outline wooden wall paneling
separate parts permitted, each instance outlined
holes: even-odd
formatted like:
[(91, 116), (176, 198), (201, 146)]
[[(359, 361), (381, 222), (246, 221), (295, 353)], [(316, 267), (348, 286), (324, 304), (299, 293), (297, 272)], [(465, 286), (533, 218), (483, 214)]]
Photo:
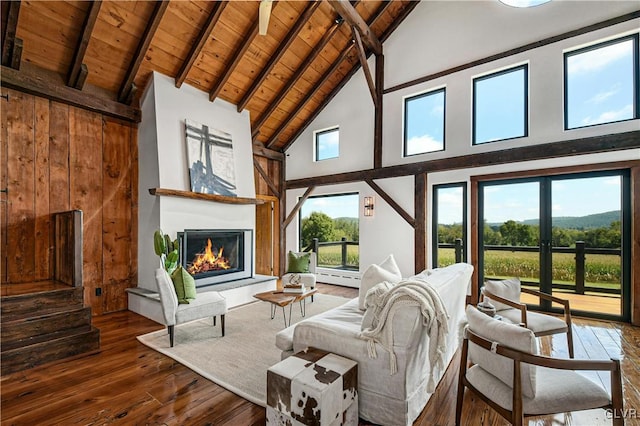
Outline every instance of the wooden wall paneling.
[[(269, 195), (269, 190), (265, 180), (261, 174), (260, 175), (259, 170), (256, 165), (254, 171), (254, 172), (256, 197), (258, 195)], [(260, 166), (263, 170), (267, 168), (268, 163), (268, 159), (262, 157), (258, 157), (254, 156), (253, 158), (255, 163)]]
[(631, 257), (632, 261), (631, 282), (631, 323), (640, 327), (640, 234), (640, 164), (631, 168), (631, 193), (632, 229), (632, 238)]
[(267, 195), (258, 195), (259, 199), (266, 201), (264, 204), (256, 205), (256, 232), (255, 239), (256, 243), (255, 262), (257, 274), (268, 275), (272, 275), (275, 268), (275, 250), (277, 238), (277, 229), (274, 225), (275, 211), (274, 207), (278, 199), (275, 197)]
[(69, 106), (65, 104), (57, 102), (50, 102), (49, 125), (49, 177), (50, 193), (54, 195), (49, 197), (50, 210), (52, 213), (70, 210), (70, 175), (69, 152)]
[(50, 123), (49, 100), (36, 96), (34, 105), (35, 121), (35, 160), (34, 164), (35, 184), (35, 270), (34, 279), (38, 281), (50, 279), (53, 274), (53, 264), (51, 260), (53, 253), (53, 241), (51, 237), (53, 226), (50, 210), (50, 196), (49, 141)]
[(102, 257), (102, 183), (103, 175), (102, 136), (103, 132), (101, 115), (73, 107), (69, 111), (70, 151), (70, 159), (71, 173), (70, 180), (71, 208), (82, 210), (84, 214), (83, 280), (85, 289), (84, 294), (85, 304), (91, 305), (93, 315), (99, 315), (103, 313), (103, 307), (95, 295), (95, 288), (102, 285), (103, 274)]
[(7, 161), (8, 191), (8, 206), (7, 213), (9, 220), (7, 232), (7, 246), (12, 252), (7, 265), (7, 271), (8, 281), (16, 283), (33, 281), (35, 274), (35, 192), (34, 169), (35, 155), (34, 132), (34, 97), (17, 91), (9, 91), (10, 99), (7, 106), (7, 117), (8, 149)]
[(105, 120), (103, 128), (102, 193), (102, 283), (102, 304), (103, 312), (110, 312), (127, 309), (126, 299), (122, 297), (126, 288), (130, 287), (130, 261), (133, 255), (138, 255), (131, 252), (131, 192), (131, 158), (129, 153), (130, 143), (130, 127), (112, 120)]
[(0, 99), (0, 192), (0, 221), (0, 283), (5, 283), (7, 280), (7, 222), (8, 194), (5, 192), (7, 188), (8, 141), (7, 132), (7, 115), (9, 90), (3, 87), (1, 90), (2, 99)]

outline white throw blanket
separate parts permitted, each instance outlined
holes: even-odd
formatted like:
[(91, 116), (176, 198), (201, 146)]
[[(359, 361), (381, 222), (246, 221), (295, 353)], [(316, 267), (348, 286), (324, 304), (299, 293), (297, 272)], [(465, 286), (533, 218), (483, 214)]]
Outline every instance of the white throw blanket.
[(434, 369), (444, 369), (445, 342), (448, 331), (448, 314), (440, 296), (435, 289), (425, 282), (417, 280), (404, 280), (386, 291), (384, 286), (372, 289), (367, 295), (367, 309), (374, 309), (372, 325), (362, 331), (360, 337), (368, 341), (369, 358), (377, 358), (375, 343), (378, 343), (390, 353), (390, 368), (391, 374), (395, 374), (397, 370), (396, 356), (393, 349), (393, 317), (398, 309), (409, 306), (419, 306), (423, 319), (423, 324), (428, 331), (429, 339), (429, 351), (430, 375), (426, 391), (431, 392), (435, 391)]

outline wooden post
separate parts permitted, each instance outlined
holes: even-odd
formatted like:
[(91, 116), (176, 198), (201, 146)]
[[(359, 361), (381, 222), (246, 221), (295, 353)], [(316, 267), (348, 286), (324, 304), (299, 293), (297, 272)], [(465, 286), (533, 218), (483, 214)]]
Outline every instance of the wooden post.
[(576, 254), (575, 259), (576, 263), (575, 272), (576, 294), (584, 294), (585, 276), (585, 243), (582, 241), (576, 241)]
[(455, 242), (455, 262), (460, 264), (463, 260), (463, 252), (462, 239), (456, 237)]
[(319, 242), (318, 238), (313, 238), (312, 241), (312, 251), (316, 253), (317, 256), (319, 246)]
[(346, 237), (342, 237), (341, 240), (341, 253), (342, 267), (346, 267), (347, 265), (347, 250)]

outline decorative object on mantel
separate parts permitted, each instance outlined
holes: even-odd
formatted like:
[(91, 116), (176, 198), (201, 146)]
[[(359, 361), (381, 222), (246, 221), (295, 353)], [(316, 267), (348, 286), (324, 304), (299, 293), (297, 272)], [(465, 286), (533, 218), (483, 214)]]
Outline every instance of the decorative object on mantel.
[(157, 229), (154, 234), (154, 251), (160, 258), (161, 267), (165, 269), (171, 275), (178, 266), (178, 260), (179, 256), (178, 251), (178, 240), (171, 240), (171, 238), (160, 229)]
[(187, 159), (190, 176), (191, 190), (198, 193), (215, 194), (227, 196), (236, 196), (236, 188), (232, 138), (230, 134), (187, 119), (185, 120), (186, 136)]
[(265, 203), (265, 201), (259, 199), (244, 197), (232, 197), (214, 194), (204, 194), (187, 191), (161, 188), (149, 188), (149, 194), (157, 196), (171, 196), (217, 202), (231, 204), (240, 204), (247, 205), (252, 204), (256, 205)]

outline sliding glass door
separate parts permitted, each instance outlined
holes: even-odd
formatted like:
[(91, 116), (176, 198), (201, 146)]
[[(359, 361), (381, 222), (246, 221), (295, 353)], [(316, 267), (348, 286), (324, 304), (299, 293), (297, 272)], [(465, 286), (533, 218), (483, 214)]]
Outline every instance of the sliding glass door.
[[(570, 300), (572, 309), (586, 315), (604, 318), (627, 319), (629, 314), (630, 234), (630, 217), (629, 177), (625, 170), (611, 172), (587, 173), (480, 183), (479, 212), (485, 230), (479, 235), (481, 282), (492, 278), (519, 277), (524, 285)], [(552, 309), (548, 304), (540, 304), (539, 299), (529, 298), (525, 302), (546, 310)]]

